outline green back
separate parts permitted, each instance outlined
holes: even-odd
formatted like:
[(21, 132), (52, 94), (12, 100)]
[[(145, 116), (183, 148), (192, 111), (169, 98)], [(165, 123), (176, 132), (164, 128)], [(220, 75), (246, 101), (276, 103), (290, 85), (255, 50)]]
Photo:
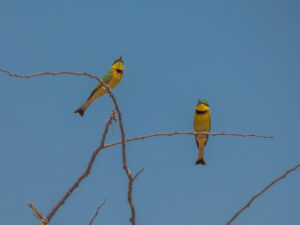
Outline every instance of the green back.
[[(104, 75), (103, 76), (101, 79), (104, 83), (107, 83), (113, 76), (113, 72), (109, 72)], [(91, 97), (95, 92), (97, 90), (102, 86), (101, 83), (98, 83), (95, 87), (91, 94), (90, 95), (88, 99), (91, 98)]]

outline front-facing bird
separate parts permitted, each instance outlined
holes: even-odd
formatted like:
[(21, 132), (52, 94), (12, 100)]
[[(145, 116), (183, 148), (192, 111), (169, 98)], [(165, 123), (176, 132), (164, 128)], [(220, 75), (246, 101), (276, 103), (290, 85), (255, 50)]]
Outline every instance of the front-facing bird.
[[(122, 59), (122, 57), (116, 59), (113, 64), (108, 73), (107, 73), (101, 78), (103, 82), (107, 85), (112, 89), (114, 89), (120, 82), (122, 78), (124, 71), (124, 63)], [(102, 85), (98, 83), (84, 104), (73, 113), (78, 113), (82, 116), (83, 116), (86, 110), (93, 101), (107, 93), (107, 89)]]
[[(209, 132), (210, 130), (211, 125), (210, 110), (208, 102), (205, 100), (199, 100), (195, 110), (194, 123), (194, 132)], [(204, 160), (204, 148), (206, 144), (208, 139), (208, 135), (204, 134), (195, 134), (195, 137), (198, 149), (198, 154), (197, 161), (194, 163), (197, 165), (199, 164), (206, 165), (205, 161)]]

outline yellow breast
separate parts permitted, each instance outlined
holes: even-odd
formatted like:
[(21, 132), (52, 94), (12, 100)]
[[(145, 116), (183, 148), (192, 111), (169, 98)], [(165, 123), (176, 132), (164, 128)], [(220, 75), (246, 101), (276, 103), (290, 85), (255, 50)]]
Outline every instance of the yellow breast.
[(114, 74), (112, 78), (108, 81), (108, 85), (109, 85), (111, 89), (114, 89), (120, 82), (122, 78), (123, 73), (120, 73), (114, 72)]
[(201, 114), (199, 115), (195, 114), (194, 121), (194, 131), (199, 132), (209, 132), (210, 128), (210, 115), (208, 111), (206, 114)]

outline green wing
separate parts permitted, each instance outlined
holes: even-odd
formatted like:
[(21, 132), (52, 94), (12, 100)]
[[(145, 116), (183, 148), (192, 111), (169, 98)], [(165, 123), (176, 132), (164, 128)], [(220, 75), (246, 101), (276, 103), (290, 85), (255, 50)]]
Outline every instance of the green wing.
[[(211, 117), (208, 119), (210, 120), (209, 125), (209, 131), (207, 132), (210, 132), (211, 126)], [(204, 145), (205, 147), (208, 140), (209, 136), (210, 135), (207, 135), (207, 138), (205, 143)]]
[(113, 72), (109, 72), (107, 73), (101, 78), (104, 83), (107, 83), (113, 76)]
[[(104, 83), (107, 83), (113, 76), (113, 72), (109, 72), (104, 75), (103, 76), (101, 79)], [(88, 99), (92, 97), (91, 96), (102, 86), (99, 82), (95, 87), (91, 94), (90, 95)]]

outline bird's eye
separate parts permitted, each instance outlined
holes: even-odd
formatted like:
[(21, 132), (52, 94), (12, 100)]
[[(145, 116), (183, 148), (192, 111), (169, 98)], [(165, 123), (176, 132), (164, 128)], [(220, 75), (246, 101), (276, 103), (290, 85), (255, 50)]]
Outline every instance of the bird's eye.
[(120, 69), (117, 69), (115, 70), (119, 73), (120, 73), (124, 72)]
[(202, 111), (198, 110), (196, 110), (196, 113), (199, 114), (204, 114), (208, 111), (206, 110)]

